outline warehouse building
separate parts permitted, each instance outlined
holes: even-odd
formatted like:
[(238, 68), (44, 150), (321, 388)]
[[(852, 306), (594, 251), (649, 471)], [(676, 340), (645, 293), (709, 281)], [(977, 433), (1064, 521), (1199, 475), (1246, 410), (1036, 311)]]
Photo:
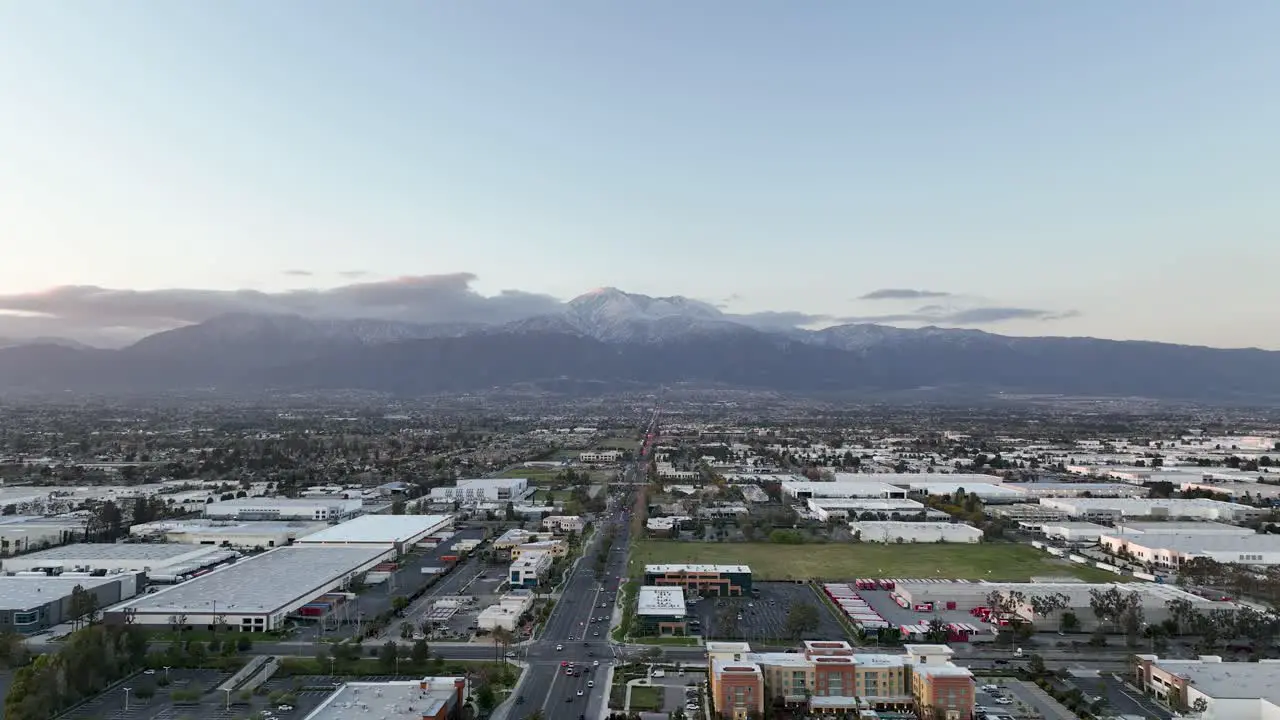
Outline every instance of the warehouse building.
[(522, 617), (532, 609), (534, 601), (534, 595), (526, 590), (514, 590), (501, 596), (497, 603), (484, 609), (478, 614), (476, 624), (481, 630), (490, 631), (500, 628), (513, 632), (520, 623)]
[(1250, 528), (1222, 523), (1206, 521), (1201, 522), (1191, 521), (1183, 522), (1173, 521), (1151, 522), (1135, 522), (1125, 521), (1115, 523), (1114, 531), (1132, 535), (1147, 533), (1166, 534), (1195, 535), (1248, 536), (1254, 535), (1255, 531)]
[(981, 529), (962, 523), (940, 522), (858, 521), (848, 523), (849, 527), (855, 538), (863, 542), (890, 543), (979, 543), (984, 535)]
[(689, 592), (704, 596), (731, 597), (741, 597), (750, 593), (752, 588), (752, 576), (750, 568), (744, 565), (645, 565), (643, 585), (653, 586), (679, 587)]
[(1039, 531), (1047, 538), (1063, 541), (1072, 544), (1096, 543), (1103, 534), (1114, 532), (1113, 528), (1088, 522), (1078, 521), (1057, 521), (1055, 522), (1047, 522), (1039, 526)]
[[(1235, 610), (1236, 604), (1228, 602), (1212, 601), (1170, 585), (1150, 583), (1088, 583), (1066, 582), (1000, 583), (944, 581), (940, 582), (898, 582), (893, 592), (894, 597), (907, 607), (928, 607), (964, 612), (988, 605), (988, 596), (993, 592), (1008, 593), (1018, 591), (1027, 601), (1017, 610), (1017, 614), (1040, 630), (1059, 630), (1062, 615), (1069, 612), (1074, 614), (1082, 631), (1092, 631), (1100, 622), (1091, 609), (1091, 591), (1105, 592), (1113, 588), (1126, 595), (1137, 593), (1143, 609), (1146, 622), (1156, 624), (1169, 618), (1168, 601), (1176, 599), (1188, 601), (1193, 609), (1206, 613), (1213, 610)], [(1067, 596), (1067, 607), (1046, 617), (1035, 615), (1029, 602), (1032, 597), (1048, 597), (1059, 593)]]
[(1020, 489), (1026, 498), (1080, 497), (1084, 496), (1097, 498), (1118, 497), (1146, 498), (1150, 492), (1144, 486), (1121, 483), (1069, 483), (1033, 482), (1031, 483), (1020, 483), (1010, 486)]
[(294, 499), (288, 498), (261, 498), (242, 498), (207, 504), (204, 508), (204, 516), (208, 518), (252, 521), (263, 520), (277, 521), (284, 520), (307, 521), (340, 521), (361, 513), (363, 503), (362, 499), (332, 498)]
[(290, 615), (327, 593), (345, 587), (354, 579), (395, 556), (394, 549), (380, 547), (312, 545), (293, 545), (263, 553), (119, 606), (103, 615), (108, 622), (133, 623), (144, 625), (171, 625), (180, 617), (188, 627), (210, 628), (220, 622), (234, 630), (263, 631), (279, 629)]
[(1152, 532), (1133, 533), (1112, 531), (1101, 536), (1099, 543), (1110, 552), (1130, 557), (1142, 563), (1149, 563), (1168, 568), (1176, 568), (1196, 558), (1206, 558), (1221, 563), (1233, 563), (1251, 565), (1280, 565), (1280, 536), (1267, 534), (1235, 535), (1165, 533)]
[(135, 525), (130, 528), (130, 535), (147, 540), (161, 540), (169, 543), (218, 546), (244, 550), (267, 549), (289, 545), (299, 538), (319, 531), (327, 527), (327, 523), (317, 522), (227, 521), (207, 519), (192, 519), (188, 520), (166, 520)]
[(1118, 521), (1122, 519), (1148, 517), (1178, 519), (1192, 519), (1240, 522), (1264, 516), (1270, 511), (1238, 504), (1206, 499), (1073, 498), (1047, 498), (1041, 500), (1041, 505), (1063, 511), (1074, 519)]
[(142, 579), (136, 574), (125, 573), (100, 577), (67, 575), (56, 577), (0, 576), (0, 632), (31, 634), (75, 619), (71, 602), (73, 591), (78, 586), (95, 596), (97, 608), (104, 608), (136, 596)]
[(836, 498), (811, 498), (805, 501), (809, 513), (822, 522), (857, 518), (869, 514), (879, 517), (891, 518), (903, 518), (917, 516), (924, 512), (927, 518), (938, 516), (942, 519), (950, 517), (944, 513), (932, 510), (916, 500), (904, 499), (872, 499)]
[(423, 540), (451, 527), (453, 522), (451, 515), (364, 515), (326, 528), (318, 532), (299, 538), (295, 543), (299, 545), (356, 546), (394, 549), (397, 554), (404, 553)]
[(654, 636), (678, 636), (687, 634), (686, 615), (686, 608), (683, 589), (677, 587), (661, 586), (642, 586), (639, 590), (636, 603), (636, 616), (639, 623), (640, 634)]
[(0, 517), (0, 557), (18, 554), (38, 549), (57, 546), (83, 539), (85, 524), (84, 519), (75, 517), (12, 516)]
[[(914, 479), (906, 483), (912, 494), (919, 495), (942, 496), (951, 496), (962, 490), (968, 494), (978, 496), (983, 502), (1002, 503), (1017, 503), (1025, 501), (1027, 497), (1019, 486), (984, 483), (973, 484), (940, 482), (916, 482)], [(902, 476), (914, 478), (916, 476)]]
[(187, 576), (237, 559), (241, 554), (231, 550), (201, 545), (184, 545), (153, 543), (78, 543), (2, 560), (3, 569), (8, 573), (29, 572), (42, 572), (51, 576), (69, 572), (111, 574), (143, 572), (152, 578)]
[(903, 488), (875, 481), (871, 475), (854, 476), (862, 479), (855, 481), (819, 482), (801, 481), (788, 481), (780, 484), (782, 497), (797, 501), (804, 501), (815, 498), (869, 498), (902, 499), (907, 497), (907, 491)]
[(455, 487), (433, 488), (430, 493), (430, 501), (443, 503), (454, 502), (465, 504), (475, 504), (489, 502), (505, 503), (522, 500), (530, 491), (528, 478), (478, 478), (476, 479), (458, 480)]

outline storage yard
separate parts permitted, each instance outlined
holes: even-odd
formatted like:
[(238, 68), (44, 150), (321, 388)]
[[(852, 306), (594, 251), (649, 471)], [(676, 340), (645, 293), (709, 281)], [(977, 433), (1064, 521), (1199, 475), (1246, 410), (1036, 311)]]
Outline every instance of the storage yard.
[(1009, 544), (885, 544), (881, 543), (788, 545), (768, 543), (705, 543), (647, 540), (636, 542), (631, 556), (633, 574), (638, 575), (646, 564), (742, 564), (750, 566), (756, 580), (790, 580), (811, 579), (841, 581), (862, 577), (885, 577), (954, 578), (1017, 581), (1025, 581), (1033, 577), (1069, 576), (1088, 581), (1115, 581), (1116, 575), (1099, 569), (1055, 559), (1029, 546)]

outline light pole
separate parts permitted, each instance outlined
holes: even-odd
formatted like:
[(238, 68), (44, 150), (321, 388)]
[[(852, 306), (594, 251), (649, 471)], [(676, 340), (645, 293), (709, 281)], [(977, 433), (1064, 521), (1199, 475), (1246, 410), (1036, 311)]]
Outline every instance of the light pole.
[(165, 680), (167, 684), (170, 680), (169, 676), (170, 666), (164, 666), (163, 669), (165, 673)]
[(129, 695), (131, 691), (131, 687), (123, 687), (124, 697), (124, 709), (127, 713), (129, 709)]
[(230, 705), (230, 696), (232, 691), (231, 688), (223, 688), (225, 695), (225, 708), (229, 713)]

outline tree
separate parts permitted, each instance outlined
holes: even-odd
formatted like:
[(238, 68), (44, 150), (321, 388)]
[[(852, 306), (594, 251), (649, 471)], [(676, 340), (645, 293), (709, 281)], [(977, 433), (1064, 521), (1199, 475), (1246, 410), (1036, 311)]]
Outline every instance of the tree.
[(1070, 633), (1078, 631), (1080, 627), (1079, 619), (1074, 612), (1068, 611), (1063, 613), (1060, 619), (1060, 630), (1065, 633)]
[(394, 670), (397, 664), (398, 654), (398, 646), (393, 640), (388, 640), (379, 650), (378, 657), (379, 663), (382, 669), (389, 671)]
[(414, 628), (411, 622), (404, 621), (399, 624), (399, 637), (402, 639), (408, 639), (412, 637), (414, 633)]
[(1041, 677), (1046, 671), (1046, 667), (1043, 658), (1038, 654), (1032, 654), (1028, 660), (1028, 670), (1033, 677)]
[(391, 511), (391, 515), (402, 515), (406, 514), (406, 504), (404, 500), (396, 500), (392, 502)]
[(410, 658), (415, 665), (420, 665), (426, 663), (430, 657), (428, 643), (424, 640), (418, 640), (412, 646), (410, 654)]
[(1191, 710), (1199, 714), (1202, 714), (1208, 711), (1209, 707), (1207, 700), (1203, 697), (1198, 697), (1191, 705)]
[(492, 687), (486, 683), (480, 686), (475, 695), (477, 706), (483, 714), (487, 714), (492, 711), (496, 704), (496, 698)]
[(399, 613), (403, 611), (409, 604), (409, 601), (407, 597), (401, 595), (397, 595), (392, 599), (391, 606), (394, 612)]
[(787, 631), (793, 638), (798, 639), (804, 635), (817, 629), (820, 617), (816, 608), (811, 604), (802, 602), (792, 606), (788, 613), (785, 626)]

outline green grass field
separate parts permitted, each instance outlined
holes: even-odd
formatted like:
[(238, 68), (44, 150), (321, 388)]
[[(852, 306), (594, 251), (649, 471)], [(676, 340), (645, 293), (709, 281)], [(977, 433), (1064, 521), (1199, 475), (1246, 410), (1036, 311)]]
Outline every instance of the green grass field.
[(1009, 543), (951, 544), (877, 544), (865, 543), (786, 545), (766, 543), (708, 543), (643, 540), (635, 543), (632, 550), (632, 576), (642, 575), (644, 564), (744, 564), (750, 566), (756, 580), (792, 580), (813, 579), (835, 581), (855, 579), (861, 577), (978, 579), (1008, 581), (1025, 581), (1034, 576), (1073, 576), (1088, 581), (1115, 581), (1124, 578), (1102, 570), (1054, 559), (1031, 547)]
[(631, 688), (631, 700), (630, 709), (634, 711), (661, 711), (663, 703), (662, 690), (656, 687), (642, 686), (636, 686)]

